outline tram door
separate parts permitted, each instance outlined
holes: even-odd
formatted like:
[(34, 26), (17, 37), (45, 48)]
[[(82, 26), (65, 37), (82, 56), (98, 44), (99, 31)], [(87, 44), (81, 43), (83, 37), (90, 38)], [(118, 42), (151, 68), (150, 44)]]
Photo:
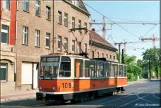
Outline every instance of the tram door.
[(80, 76), (80, 61), (78, 60), (76, 60), (76, 78), (79, 78)]

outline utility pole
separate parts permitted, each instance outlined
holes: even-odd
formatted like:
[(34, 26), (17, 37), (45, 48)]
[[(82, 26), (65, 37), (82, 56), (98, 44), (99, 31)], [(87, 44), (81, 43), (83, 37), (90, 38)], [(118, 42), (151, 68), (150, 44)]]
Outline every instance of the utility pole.
[(150, 54), (149, 56), (149, 80), (151, 80), (151, 72), (150, 61)]
[(124, 38), (124, 52), (126, 55), (126, 47), (127, 41), (126, 43)]
[(122, 49), (122, 63), (124, 64), (125, 63), (124, 60), (124, 49)]
[(119, 63), (121, 63), (121, 59), (120, 52), (120, 43), (119, 45)]
[(125, 49), (126, 45), (124, 45), (128, 43), (126, 42), (121, 42), (119, 43), (114, 43), (115, 45), (119, 45), (118, 49), (119, 51), (119, 63), (121, 63), (121, 57), (120, 52), (120, 48), (123, 43), (124, 47), (124, 51), (126, 48)]
[[(105, 20), (105, 16), (103, 16), (103, 22), (99, 23), (95, 22), (95, 19), (94, 22), (89, 22), (90, 26), (95, 25), (93, 24), (100, 25), (100, 24), (103, 25), (102, 31), (103, 37), (106, 41), (106, 30), (112, 30), (110, 29), (106, 29), (106, 24), (107, 24)], [(112, 23), (107, 23), (110, 24)]]
[(154, 37), (154, 34), (153, 35), (153, 37), (149, 38), (139, 38), (143, 41), (147, 40), (151, 40), (153, 43), (153, 48), (155, 48), (155, 41), (159, 40), (161, 38), (158, 38)]
[(106, 41), (106, 28), (105, 17), (103, 15), (103, 30), (102, 28), (103, 35), (103, 37)]

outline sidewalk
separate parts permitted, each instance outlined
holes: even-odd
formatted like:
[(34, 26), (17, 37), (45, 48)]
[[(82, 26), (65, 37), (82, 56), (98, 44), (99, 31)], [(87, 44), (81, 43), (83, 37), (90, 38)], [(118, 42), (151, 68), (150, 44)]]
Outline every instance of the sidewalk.
[(148, 79), (140, 79), (136, 81), (132, 81), (128, 82), (128, 86), (129, 85), (136, 83), (141, 83), (149, 81)]
[(6, 102), (19, 100), (28, 99), (36, 98), (36, 92), (38, 92), (38, 90), (32, 90), (28, 91), (26, 90), (22, 91), (16, 90), (18, 91), (13, 91), (13, 92), (7, 95), (8, 94), (2, 95), (2, 93), (0, 97), (1, 99), (2, 104), (3, 103)]
[[(6, 94), (2, 95), (2, 93), (0, 99), (1, 97), (1, 101), (2, 103), (16, 100), (31, 99), (35, 99), (36, 97), (36, 92), (38, 92), (38, 90), (29, 90), (31, 91), (24, 90), (20, 91), (18, 89), (17, 91), (13, 91), (9, 94)], [(128, 82), (128, 86), (129, 85), (136, 83), (142, 83), (148, 81), (147, 79), (140, 79), (140, 80)]]

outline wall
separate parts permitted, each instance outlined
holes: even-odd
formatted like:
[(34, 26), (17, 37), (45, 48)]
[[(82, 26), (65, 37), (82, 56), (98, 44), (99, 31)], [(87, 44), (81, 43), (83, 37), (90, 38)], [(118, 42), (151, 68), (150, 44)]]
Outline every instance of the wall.
[(90, 58), (92, 58), (92, 51), (94, 51), (94, 57), (97, 58), (98, 58), (98, 56), (97, 52), (99, 52), (99, 58), (102, 58), (102, 53), (104, 53), (104, 57), (107, 58), (106, 54), (108, 54), (108, 59), (110, 59), (110, 54), (112, 56), (111, 60), (112, 59), (114, 59), (113, 56), (115, 56), (115, 60), (116, 60), (116, 52), (104, 49), (100, 48), (99, 48), (95, 46), (90, 45)]
[(14, 41), (16, 34), (15, 22), (16, 16), (16, 1), (10, 1), (10, 7), (9, 11), (8, 9), (3, 9), (1, 3), (2, 5), (2, 0), (0, 0), (0, 9), (2, 10), (0, 14), (1, 14), (1, 21), (0, 25), (2, 28), (2, 24), (9, 26), (9, 35), (8, 39), (9, 37), (9, 42), (6, 44), (2, 44), (1, 42), (0, 47), (0, 56), (1, 54), (0, 59), (1, 61), (0, 62), (3, 63), (7, 64), (7, 70), (6, 77), (6, 81), (1, 81), (1, 94), (4, 95), (7, 93), (11, 92), (15, 90), (15, 84), (14, 77), (16, 76), (14, 76), (16, 64), (15, 51)]
[[(17, 21), (18, 19), (17, 30), (17, 76), (17, 80), (16, 84), (17, 88), (23, 89), (24, 88), (31, 89), (32, 85), (23, 85), (21, 84), (22, 62), (36, 63), (40, 61), (40, 56), (46, 54), (52, 53), (53, 47), (52, 49), (53, 43), (53, 22), (52, 17), (53, 19), (53, 1), (41, 1), (41, 11), (40, 16), (36, 16), (35, 13), (36, 10), (35, 9), (36, 1), (30, 1), (29, 4), (29, 12), (23, 11), (23, 1), (19, 0), (18, 4)], [(23, 26), (27, 26), (28, 28), (28, 45), (23, 45), (22, 42), (23, 30)], [(40, 30), (40, 47), (35, 47), (35, 29)], [(51, 7), (51, 20), (46, 20), (46, 5)], [(50, 33), (50, 48), (46, 48), (46, 32)]]
[[(82, 34), (78, 31), (73, 32), (73, 35), (72, 32), (68, 32), (70, 31), (68, 30), (72, 28), (72, 17), (75, 17), (75, 28), (78, 28), (78, 20), (81, 20), (81, 27), (84, 27), (84, 22), (86, 22), (89, 29), (89, 17), (86, 15), (75, 9), (71, 7), (72, 6), (62, 1), (56, 1), (54, 5), (55, 5), (54, 8), (55, 6), (54, 13), (55, 18), (54, 21), (54, 27), (55, 25), (54, 32), (55, 30), (54, 35), (56, 37), (54, 43), (54, 50), (55, 48), (54, 52), (57, 53), (65, 53), (63, 52), (64, 50), (62, 46), (62, 51), (59, 51), (58, 48), (58, 35), (62, 36), (62, 41), (64, 44), (64, 39), (65, 37), (68, 38), (68, 53), (72, 53), (72, 40), (75, 40), (75, 53), (77, 53), (79, 48), (78, 44), (76, 43), (76, 39), (77, 37), (77, 42), (80, 41), (82, 41), (81, 47), (84, 52), (84, 45), (86, 42), (88, 51), (89, 51), (89, 33), (85, 34), (85, 33), (82, 29)], [(68, 13), (68, 27), (65, 27), (64, 24), (64, 12)], [(58, 24), (58, 11), (61, 11), (62, 13), (62, 25)]]

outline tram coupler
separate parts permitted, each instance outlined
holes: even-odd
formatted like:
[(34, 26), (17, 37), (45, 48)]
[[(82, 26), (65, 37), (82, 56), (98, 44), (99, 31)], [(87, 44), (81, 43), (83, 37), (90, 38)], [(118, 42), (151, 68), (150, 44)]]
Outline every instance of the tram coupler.
[(36, 100), (44, 100), (45, 98), (43, 93), (39, 92), (37, 92), (36, 95)]

